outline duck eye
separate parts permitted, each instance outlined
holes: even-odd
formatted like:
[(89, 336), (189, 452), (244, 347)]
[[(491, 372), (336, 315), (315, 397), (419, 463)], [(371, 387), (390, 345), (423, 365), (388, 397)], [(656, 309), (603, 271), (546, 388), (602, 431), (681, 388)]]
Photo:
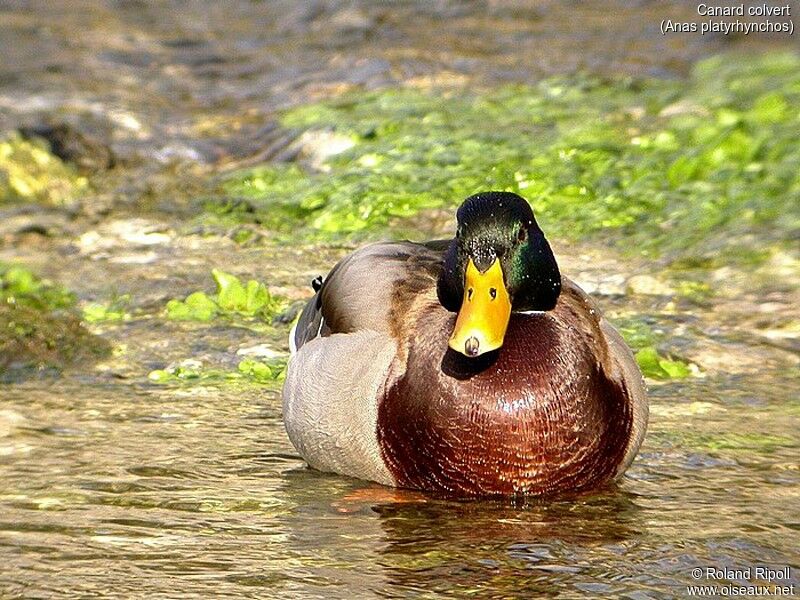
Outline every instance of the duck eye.
[(517, 236), (518, 241), (522, 242), (526, 240), (527, 236), (527, 231), (524, 227), (520, 227)]

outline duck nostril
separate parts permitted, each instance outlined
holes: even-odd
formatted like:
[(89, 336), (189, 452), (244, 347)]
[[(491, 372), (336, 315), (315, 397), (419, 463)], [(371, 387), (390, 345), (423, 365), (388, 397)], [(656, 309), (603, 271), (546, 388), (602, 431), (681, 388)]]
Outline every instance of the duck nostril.
[(495, 300), (497, 296), (497, 289), (493, 287), (489, 289), (489, 293), (492, 300)]
[(467, 297), (468, 301), (470, 301), (472, 300), (473, 292), (474, 292), (473, 288), (469, 288), (467, 293)]
[(479, 342), (477, 338), (473, 336), (468, 338), (465, 343), (465, 352), (467, 356), (473, 357), (478, 355), (479, 349)]

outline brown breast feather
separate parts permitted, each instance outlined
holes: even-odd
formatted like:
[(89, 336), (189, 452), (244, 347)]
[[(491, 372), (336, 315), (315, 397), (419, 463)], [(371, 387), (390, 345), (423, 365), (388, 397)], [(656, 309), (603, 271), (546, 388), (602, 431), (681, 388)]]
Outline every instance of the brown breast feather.
[(624, 383), (607, 377), (607, 349), (594, 313), (588, 313), (586, 303), (567, 289), (555, 309), (547, 313), (512, 314), (504, 345), (498, 352), (471, 360), (449, 349), (447, 343), (456, 316), (444, 310), (430, 295), (403, 316), (409, 348), (397, 358), (406, 362), (403, 374), (384, 388), (378, 412), (378, 439), (385, 462), (401, 487), (431, 490), (463, 495), (553, 494), (596, 487), (611, 480), (624, 455), (631, 428), (630, 400)]

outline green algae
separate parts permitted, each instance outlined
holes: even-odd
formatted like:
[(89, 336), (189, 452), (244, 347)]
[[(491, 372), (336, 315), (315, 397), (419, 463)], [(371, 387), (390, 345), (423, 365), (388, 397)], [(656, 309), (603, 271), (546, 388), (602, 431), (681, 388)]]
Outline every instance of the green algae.
[(192, 293), (183, 300), (170, 300), (166, 307), (166, 315), (168, 319), (177, 320), (209, 322), (218, 316), (239, 316), (269, 320), (280, 311), (284, 303), (282, 299), (271, 294), (265, 284), (252, 280), (243, 283), (235, 276), (215, 268), (211, 273), (216, 285), (216, 293), (210, 296), (200, 291)]
[(645, 377), (657, 379), (682, 379), (691, 376), (692, 372), (687, 363), (681, 360), (668, 358), (661, 355), (655, 347), (648, 346), (636, 352), (635, 357), (637, 362)]
[(312, 235), (333, 235), (381, 228), (394, 219), (435, 207), (454, 207), (467, 195), (486, 189), (512, 190), (530, 199), (547, 233), (568, 239), (599, 237), (644, 254), (669, 254), (671, 259), (701, 255), (711, 264), (752, 261), (751, 246), (758, 246), (757, 264), (779, 249), (788, 247), (800, 224), (800, 149), (796, 143), (800, 125), (800, 58), (794, 55), (772, 54), (754, 57), (722, 57), (700, 62), (687, 82), (576, 77), (548, 80), (534, 86), (506, 86), (479, 93), (393, 89), (351, 94), (334, 100), (295, 108), (282, 115), (283, 126), (306, 131), (332, 131), (354, 139), (353, 146), (324, 160), (324, 172), (308, 172), (295, 165), (267, 165), (233, 174), (224, 182), (230, 219), (253, 220), (286, 232), (304, 224)]
[(75, 305), (76, 300), (75, 295), (62, 287), (37, 277), (30, 270), (17, 266), (0, 264), (0, 302), (24, 306), (43, 311), (70, 308)]
[(768, 453), (772, 452), (781, 447), (796, 447), (797, 441), (787, 436), (768, 434), (770, 433), (752, 432), (745, 432), (737, 433), (731, 432), (729, 433), (715, 435), (702, 438), (702, 442), (704, 446), (713, 451), (721, 450), (744, 451), (757, 450), (761, 452)]
[[(285, 308), (285, 300), (271, 293), (265, 284), (254, 280), (243, 281), (231, 274), (215, 268), (211, 273), (216, 285), (216, 292), (210, 295), (200, 291), (192, 293), (183, 300), (170, 300), (166, 306), (166, 318), (181, 321), (209, 322), (220, 319), (261, 331), (274, 331), (269, 323)], [(215, 385), (229, 383), (267, 383), (281, 381), (285, 375), (286, 359), (283, 355), (268, 359), (244, 358), (237, 363), (235, 370), (231, 370), (222, 365), (207, 366), (198, 360), (190, 358), (150, 372), (147, 377), (152, 383), (175, 385)]]
[(287, 360), (284, 358), (278, 358), (267, 361), (262, 361), (250, 358), (246, 358), (238, 364), (238, 371), (253, 380), (261, 382), (272, 381), (280, 381), (285, 380)]
[(26, 140), (17, 135), (13, 135), (0, 141), (0, 205), (9, 202), (37, 202), (57, 206), (69, 205), (79, 198), (88, 185), (87, 179), (81, 176), (70, 166), (51, 153), (46, 143), (40, 140)]
[(265, 361), (258, 360), (251, 358), (245, 358), (239, 362), (235, 371), (226, 370), (220, 367), (207, 368), (201, 361), (190, 359), (170, 365), (163, 369), (157, 369), (150, 372), (147, 377), (152, 383), (167, 385), (203, 384), (205, 385), (244, 382), (264, 384), (274, 382), (281, 382), (285, 377), (287, 359), (283, 356)]
[(83, 327), (80, 316), (75, 309), (75, 296), (64, 288), (37, 277), (27, 269), (0, 264), (0, 380), (23, 378), (33, 373), (56, 373), (70, 365), (82, 362), (90, 362), (109, 354), (110, 346), (105, 340), (93, 335)]
[(662, 336), (641, 320), (637, 319), (616, 319), (616, 325), (618, 330), (628, 345), (635, 351), (654, 345), (659, 342)]
[(219, 308), (216, 302), (203, 292), (195, 292), (187, 296), (183, 301), (177, 300), (171, 300), (167, 303), (166, 310), (168, 319), (179, 320), (210, 321), (219, 313)]
[(713, 297), (714, 292), (709, 284), (701, 281), (682, 280), (675, 282), (675, 290), (678, 295), (696, 304), (703, 304), (708, 302)]
[(126, 294), (120, 296), (116, 296), (107, 302), (96, 302), (85, 305), (82, 310), (83, 316), (83, 320), (88, 323), (110, 323), (130, 320), (131, 316), (128, 310), (131, 299), (130, 295)]
[(659, 348), (663, 343), (665, 336), (663, 332), (655, 331), (643, 321), (635, 319), (620, 319), (618, 325), (618, 329), (628, 346), (633, 350), (637, 363), (645, 377), (662, 380), (669, 379), (682, 379), (692, 376), (694, 373), (689, 363), (667, 352), (662, 352)]

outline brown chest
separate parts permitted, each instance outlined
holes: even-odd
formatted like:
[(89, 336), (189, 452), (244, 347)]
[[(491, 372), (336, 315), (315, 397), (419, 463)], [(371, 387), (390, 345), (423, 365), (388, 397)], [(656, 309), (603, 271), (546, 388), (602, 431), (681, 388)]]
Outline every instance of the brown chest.
[(598, 487), (612, 478), (622, 460), (632, 426), (628, 395), (622, 384), (609, 380), (594, 350), (599, 342), (584, 328), (570, 327), (554, 313), (512, 316), (504, 346), (498, 352), (471, 360), (447, 348), (447, 340), (455, 316), (442, 310), (421, 317), (410, 343), (405, 375), (384, 390), (378, 412), (378, 438), (384, 460), (400, 486), (466, 495), (552, 494)]

